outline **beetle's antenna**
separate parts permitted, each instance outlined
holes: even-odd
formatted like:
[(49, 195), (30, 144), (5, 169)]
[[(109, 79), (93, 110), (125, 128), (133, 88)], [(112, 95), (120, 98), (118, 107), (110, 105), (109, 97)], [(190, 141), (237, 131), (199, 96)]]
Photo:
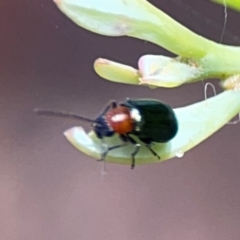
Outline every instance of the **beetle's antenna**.
[(40, 115), (54, 116), (61, 117), (76, 119), (81, 120), (87, 122), (95, 123), (97, 121), (90, 119), (86, 118), (73, 113), (57, 112), (57, 111), (41, 109), (34, 109), (34, 113), (35, 112)]

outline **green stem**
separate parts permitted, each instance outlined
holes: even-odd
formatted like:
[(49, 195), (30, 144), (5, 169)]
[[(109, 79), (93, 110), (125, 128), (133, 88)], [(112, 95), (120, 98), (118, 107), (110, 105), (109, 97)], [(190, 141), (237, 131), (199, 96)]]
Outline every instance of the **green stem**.
[(146, 1), (145, 6), (147, 11), (152, 13), (159, 21), (149, 18), (146, 23), (146, 27), (143, 25), (137, 25), (135, 32), (128, 34), (130, 36), (147, 40), (163, 47), (179, 56), (193, 59), (201, 69), (202, 74), (200, 78), (209, 77), (219, 77), (231, 75), (234, 75), (240, 72), (240, 47), (237, 47), (220, 44), (198, 35), (174, 20), (166, 14)]
[(214, 2), (218, 3), (222, 5), (226, 4), (227, 6), (232, 8), (238, 11), (240, 11), (240, 1), (238, 0), (211, 0)]

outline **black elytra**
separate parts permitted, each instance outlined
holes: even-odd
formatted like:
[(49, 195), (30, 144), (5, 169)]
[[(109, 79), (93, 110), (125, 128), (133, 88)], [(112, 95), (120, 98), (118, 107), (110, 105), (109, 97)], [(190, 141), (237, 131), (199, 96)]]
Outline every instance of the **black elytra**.
[(123, 105), (130, 108), (134, 108), (138, 110), (141, 116), (141, 120), (139, 123), (135, 123), (139, 126), (139, 131), (134, 130), (132, 134), (136, 135), (141, 141), (147, 144), (154, 142), (165, 143), (172, 139), (176, 134), (178, 130), (178, 122), (176, 116), (174, 112), (170, 106), (164, 103), (157, 100), (149, 99), (138, 99), (134, 100), (128, 99)]

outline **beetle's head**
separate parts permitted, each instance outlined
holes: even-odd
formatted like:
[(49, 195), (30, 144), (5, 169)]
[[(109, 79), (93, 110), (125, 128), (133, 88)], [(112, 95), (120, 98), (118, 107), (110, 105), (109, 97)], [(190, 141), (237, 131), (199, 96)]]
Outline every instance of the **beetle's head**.
[(104, 117), (100, 116), (101, 117), (98, 117), (92, 125), (93, 129), (93, 130), (97, 136), (98, 138), (102, 139), (104, 137), (108, 137), (113, 136), (115, 132), (114, 132), (113, 128), (112, 130), (111, 128), (107, 122)]

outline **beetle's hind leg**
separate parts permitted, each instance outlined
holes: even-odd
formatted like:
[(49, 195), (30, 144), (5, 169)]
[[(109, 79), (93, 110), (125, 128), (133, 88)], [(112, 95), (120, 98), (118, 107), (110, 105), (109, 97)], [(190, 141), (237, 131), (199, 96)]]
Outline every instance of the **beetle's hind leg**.
[(152, 144), (145, 144), (147, 148), (151, 151), (151, 153), (159, 159), (161, 159), (161, 158), (152, 148)]

